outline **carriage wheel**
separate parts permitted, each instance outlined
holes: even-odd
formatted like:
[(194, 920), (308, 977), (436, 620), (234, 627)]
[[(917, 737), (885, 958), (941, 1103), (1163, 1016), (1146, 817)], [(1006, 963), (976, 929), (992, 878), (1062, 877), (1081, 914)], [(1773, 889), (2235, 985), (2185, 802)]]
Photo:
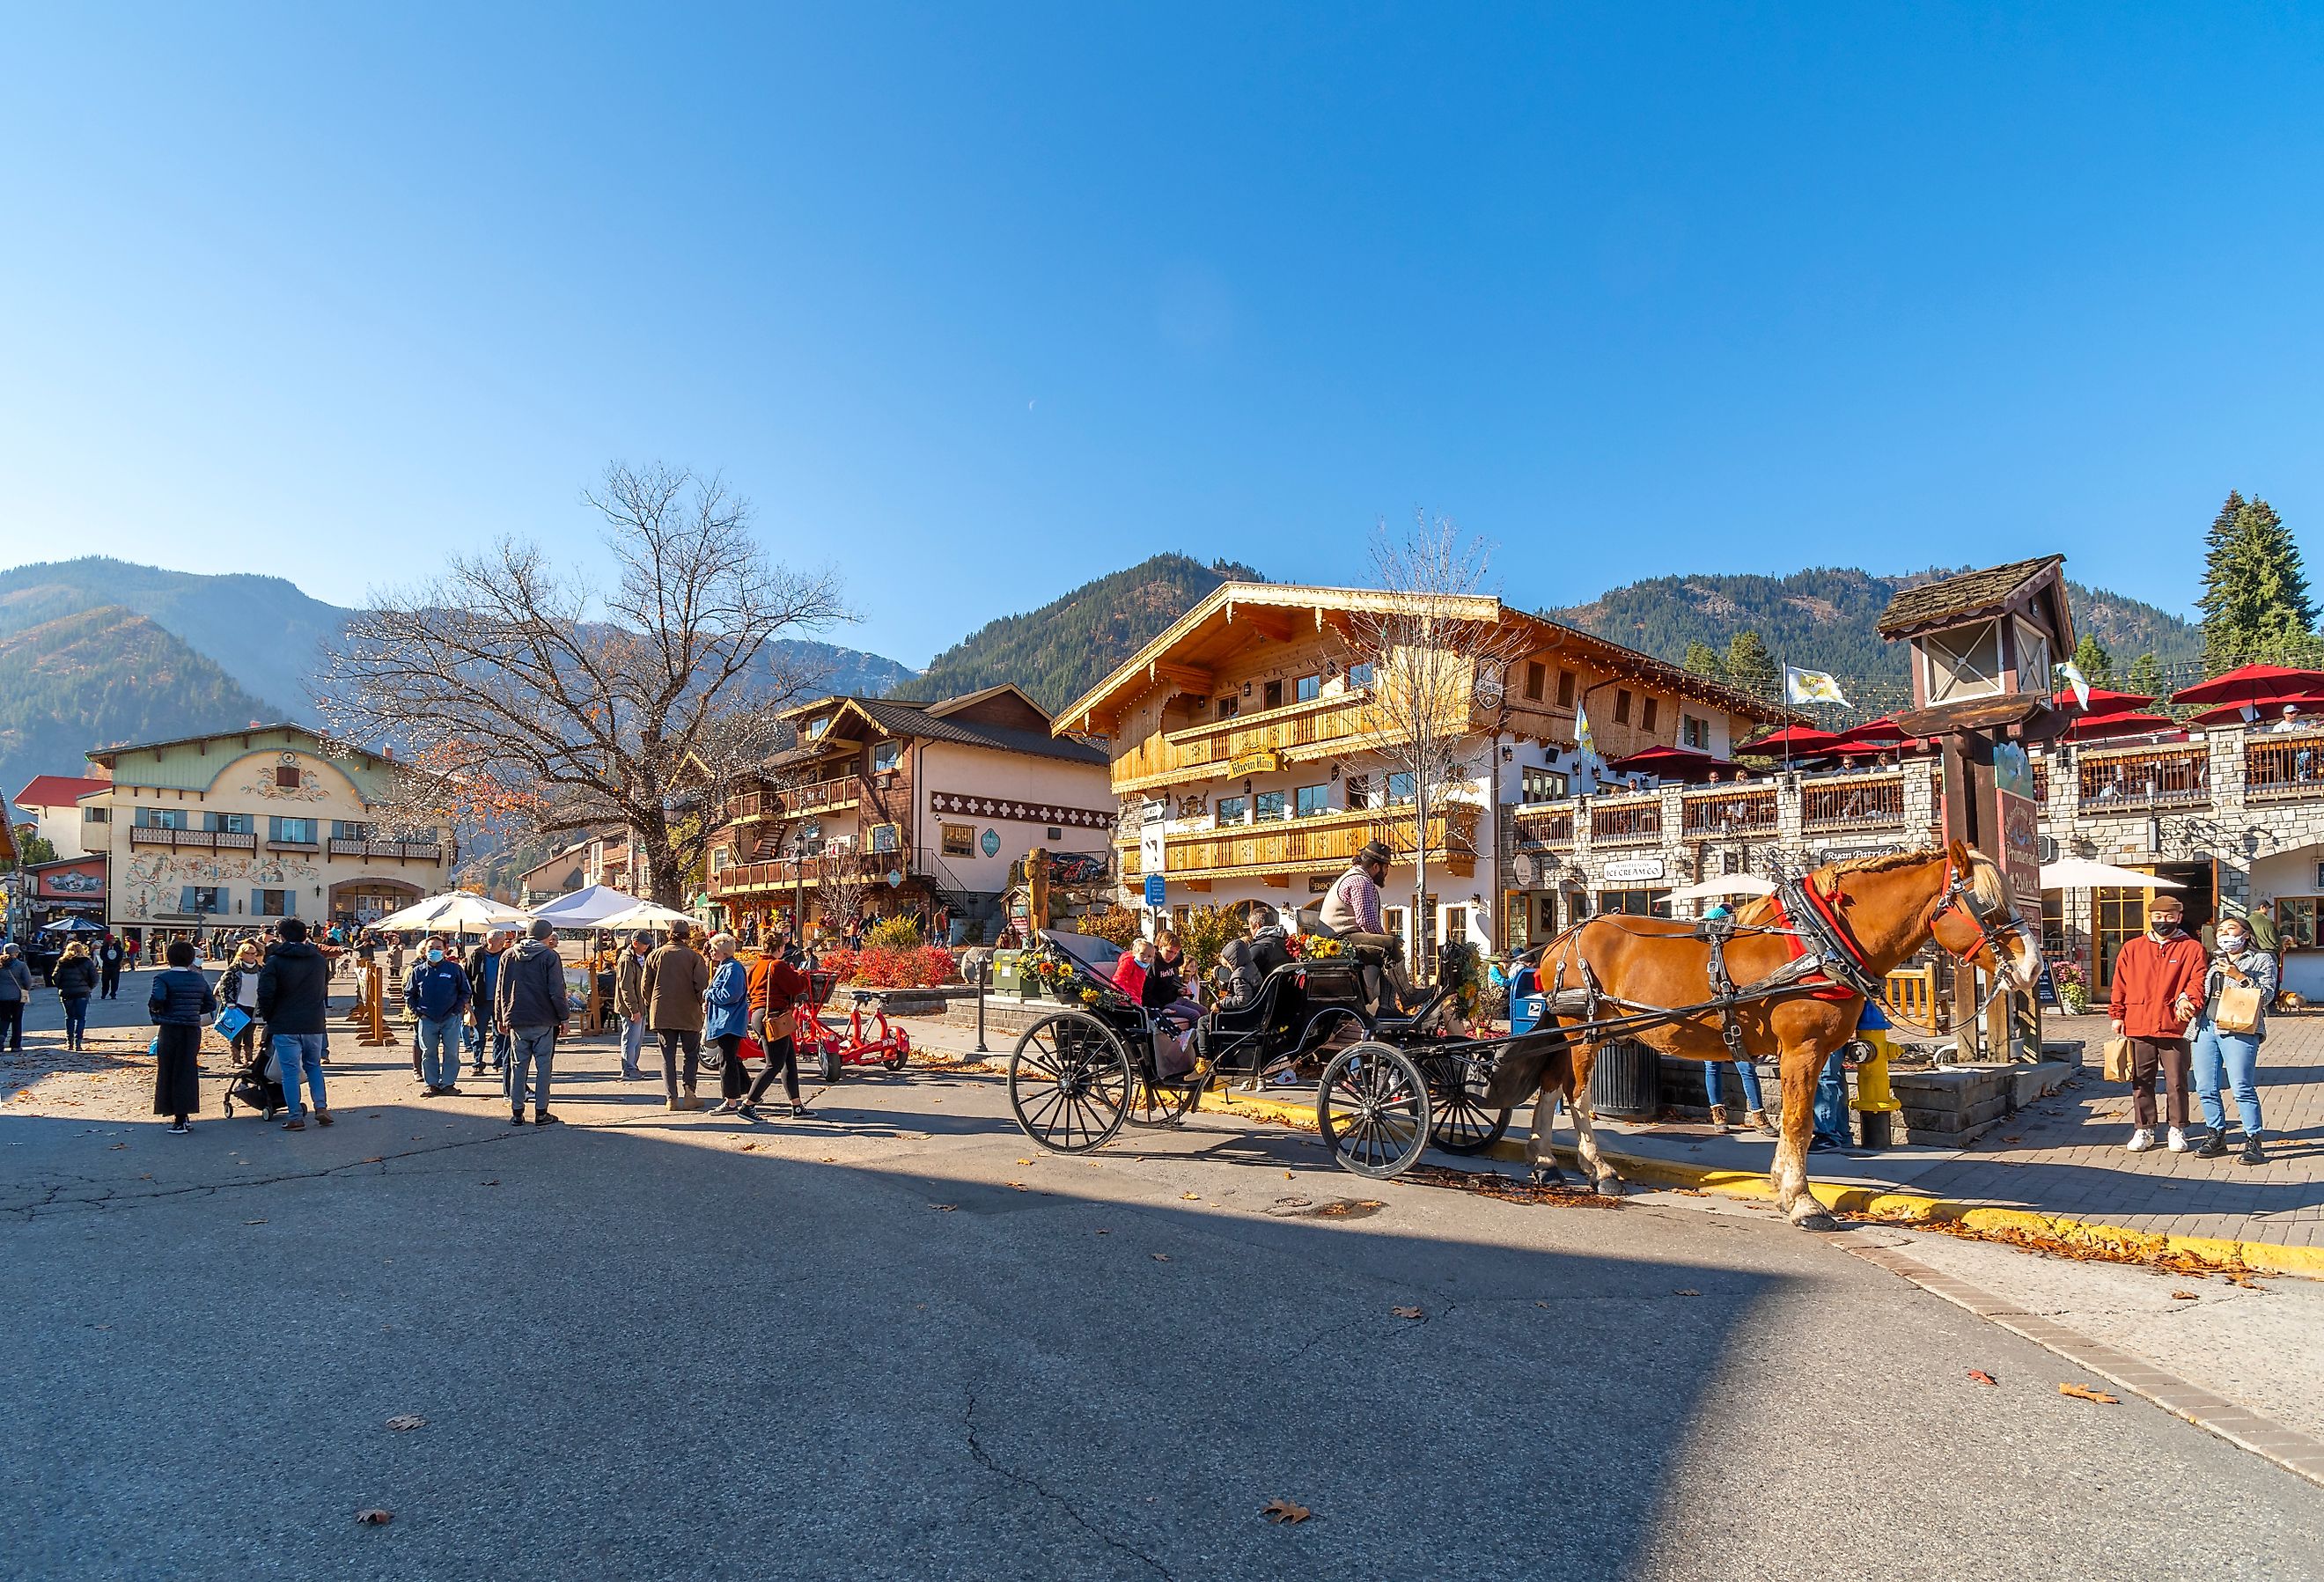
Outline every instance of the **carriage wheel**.
[(1203, 1088), (1193, 1085), (1167, 1086), (1135, 1074), (1130, 1082), (1130, 1105), (1127, 1118), (1129, 1124), (1144, 1127), (1157, 1127), (1176, 1124), (1194, 1109)]
[(1491, 1065), (1463, 1056), (1449, 1056), (1433, 1063), (1434, 1096), (1440, 1109), (1433, 1124), (1431, 1142), (1450, 1152), (1465, 1155), (1481, 1153), (1501, 1139), (1510, 1125), (1513, 1110), (1508, 1106), (1496, 1111), (1486, 1108), (1480, 1100), (1491, 1077)]
[(1084, 1012), (1066, 1011), (1043, 1018), (1020, 1037), (1009, 1062), (1010, 1103), (1020, 1126), (1034, 1142), (1056, 1152), (1087, 1152), (1111, 1140), (1125, 1124), (1131, 1105), (1132, 1076), (1129, 1056), (1120, 1040), (1099, 1019)]
[(699, 1071), (715, 1073), (722, 1071), (724, 1062), (724, 1055), (714, 1041), (705, 1040), (700, 1050), (697, 1063)]
[(1414, 1062), (1399, 1050), (1379, 1041), (1365, 1041), (1342, 1050), (1324, 1070), (1319, 1087), (1317, 1111), (1319, 1125), (1340, 1166), (1366, 1177), (1383, 1178), (1399, 1174), (1417, 1160), (1429, 1141), (1432, 1110), (1428, 1089)]

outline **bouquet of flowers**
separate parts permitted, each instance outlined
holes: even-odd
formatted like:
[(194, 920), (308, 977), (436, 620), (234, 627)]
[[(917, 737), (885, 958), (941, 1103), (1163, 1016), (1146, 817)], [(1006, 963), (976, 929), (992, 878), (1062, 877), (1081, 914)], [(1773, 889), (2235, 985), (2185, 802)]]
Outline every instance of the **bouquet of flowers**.
[(1341, 940), (1318, 935), (1302, 934), (1286, 935), (1286, 948), (1290, 955), (1297, 959), (1316, 960), (1336, 958), (1343, 954), (1344, 947)]

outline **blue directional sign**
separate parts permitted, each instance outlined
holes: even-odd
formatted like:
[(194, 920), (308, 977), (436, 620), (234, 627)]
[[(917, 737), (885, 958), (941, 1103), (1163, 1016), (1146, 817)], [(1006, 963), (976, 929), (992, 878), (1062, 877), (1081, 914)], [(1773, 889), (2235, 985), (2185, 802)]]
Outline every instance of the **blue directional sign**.
[(1160, 874), (1147, 874), (1144, 880), (1144, 899), (1147, 906), (1159, 908), (1165, 903), (1165, 876)]

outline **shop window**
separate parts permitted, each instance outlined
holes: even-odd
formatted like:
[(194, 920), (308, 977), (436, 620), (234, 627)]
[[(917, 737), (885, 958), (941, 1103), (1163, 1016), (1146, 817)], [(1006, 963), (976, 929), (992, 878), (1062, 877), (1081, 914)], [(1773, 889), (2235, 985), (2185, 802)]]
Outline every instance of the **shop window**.
[(1268, 821), (1284, 819), (1286, 813), (1286, 794), (1280, 790), (1257, 793), (1254, 807), (1254, 821)]
[(1314, 701), (1320, 697), (1322, 677), (1311, 674), (1296, 678), (1295, 683), (1295, 699), (1299, 702)]
[(1597, 895), (1597, 911), (1599, 915), (1624, 915), (1667, 918), (1671, 915), (1666, 889), (1626, 889), (1601, 891)]
[(1655, 698), (1648, 697), (1644, 699), (1641, 721), (1642, 730), (1650, 735), (1655, 731), (1657, 725), (1659, 702)]
[(1569, 794), (1570, 780), (1564, 772), (1540, 767), (1526, 767), (1521, 772), (1522, 789), (1521, 795), (1524, 803), (1536, 803), (1564, 800)]
[(1449, 942), (1464, 942), (1468, 939), (1469, 921), (1469, 908), (1462, 906), (1454, 906), (1444, 909), (1444, 939)]
[(975, 855), (975, 827), (947, 823), (940, 825), (941, 854), (946, 856), (968, 857)]
[(1528, 661), (1526, 665), (1524, 695), (1530, 701), (1541, 701), (1545, 695), (1546, 678), (1546, 668), (1541, 661)]
[(1262, 709), (1271, 709), (1280, 708), (1284, 700), (1284, 689), (1282, 680), (1278, 679), (1265, 682), (1262, 689)]
[(1628, 725), (1631, 720), (1632, 695), (1628, 689), (1617, 689), (1613, 716), (1615, 724)]
[(1244, 796), (1221, 797), (1216, 803), (1215, 823), (1220, 826), (1239, 825), (1246, 823), (1249, 810), (1249, 800)]
[(2043, 953), (2048, 960), (2063, 960), (2069, 958), (2064, 913), (2064, 893), (2060, 891), (2046, 891), (2043, 893), (2041, 938)]
[(1557, 901), (1554, 895), (1539, 895), (1535, 898), (1535, 915), (1534, 920), (1535, 938), (1545, 939), (1554, 938), (1557, 931)]
[(1559, 673), (1557, 694), (1557, 704), (1563, 708), (1572, 708), (1575, 697), (1575, 678), (1572, 672), (1562, 670)]
[(2277, 928), (2284, 948), (2316, 948), (2319, 937), (2318, 923), (2319, 906), (2324, 904), (2324, 897), (2280, 898), (2274, 903)]
[(1296, 810), (1298, 817), (1305, 818), (1330, 811), (1329, 789), (1327, 783), (1298, 787), (1296, 792)]

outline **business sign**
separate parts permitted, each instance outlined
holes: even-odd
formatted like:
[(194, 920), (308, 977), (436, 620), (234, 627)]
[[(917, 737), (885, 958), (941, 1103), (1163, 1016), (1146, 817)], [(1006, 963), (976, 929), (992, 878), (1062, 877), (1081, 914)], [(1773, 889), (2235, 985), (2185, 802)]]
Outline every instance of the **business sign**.
[(1244, 754), (1234, 758), (1230, 763), (1228, 772), (1231, 776), (1246, 776), (1259, 773), (1275, 772), (1280, 768), (1280, 754), (1274, 749), (1261, 749)]
[(106, 859), (102, 856), (72, 859), (28, 870), (36, 875), (38, 893), (42, 896), (79, 899), (97, 899), (105, 892)]
[(1159, 908), (1165, 904), (1166, 884), (1165, 875), (1157, 873), (1149, 873), (1144, 876), (1144, 902), (1148, 907)]
[(984, 856), (990, 858), (997, 856), (1001, 848), (1001, 839), (996, 830), (988, 828), (982, 832), (979, 841), (980, 847)]
[(2021, 916), (2041, 916), (2041, 837), (2034, 778), (2027, 754), (2020, 745), (2002, 741), (1994, 747), (1994, 778), (1997, 828), (2000, 836), (2000, 863), (2014, 905)]
[(1665, 862), (1659, 856), (1621, 859), (1607, 863), (1602, 870), (1604, 882), (1609, 884), (1626, 884), (1663, 879), (1665, 874)]

